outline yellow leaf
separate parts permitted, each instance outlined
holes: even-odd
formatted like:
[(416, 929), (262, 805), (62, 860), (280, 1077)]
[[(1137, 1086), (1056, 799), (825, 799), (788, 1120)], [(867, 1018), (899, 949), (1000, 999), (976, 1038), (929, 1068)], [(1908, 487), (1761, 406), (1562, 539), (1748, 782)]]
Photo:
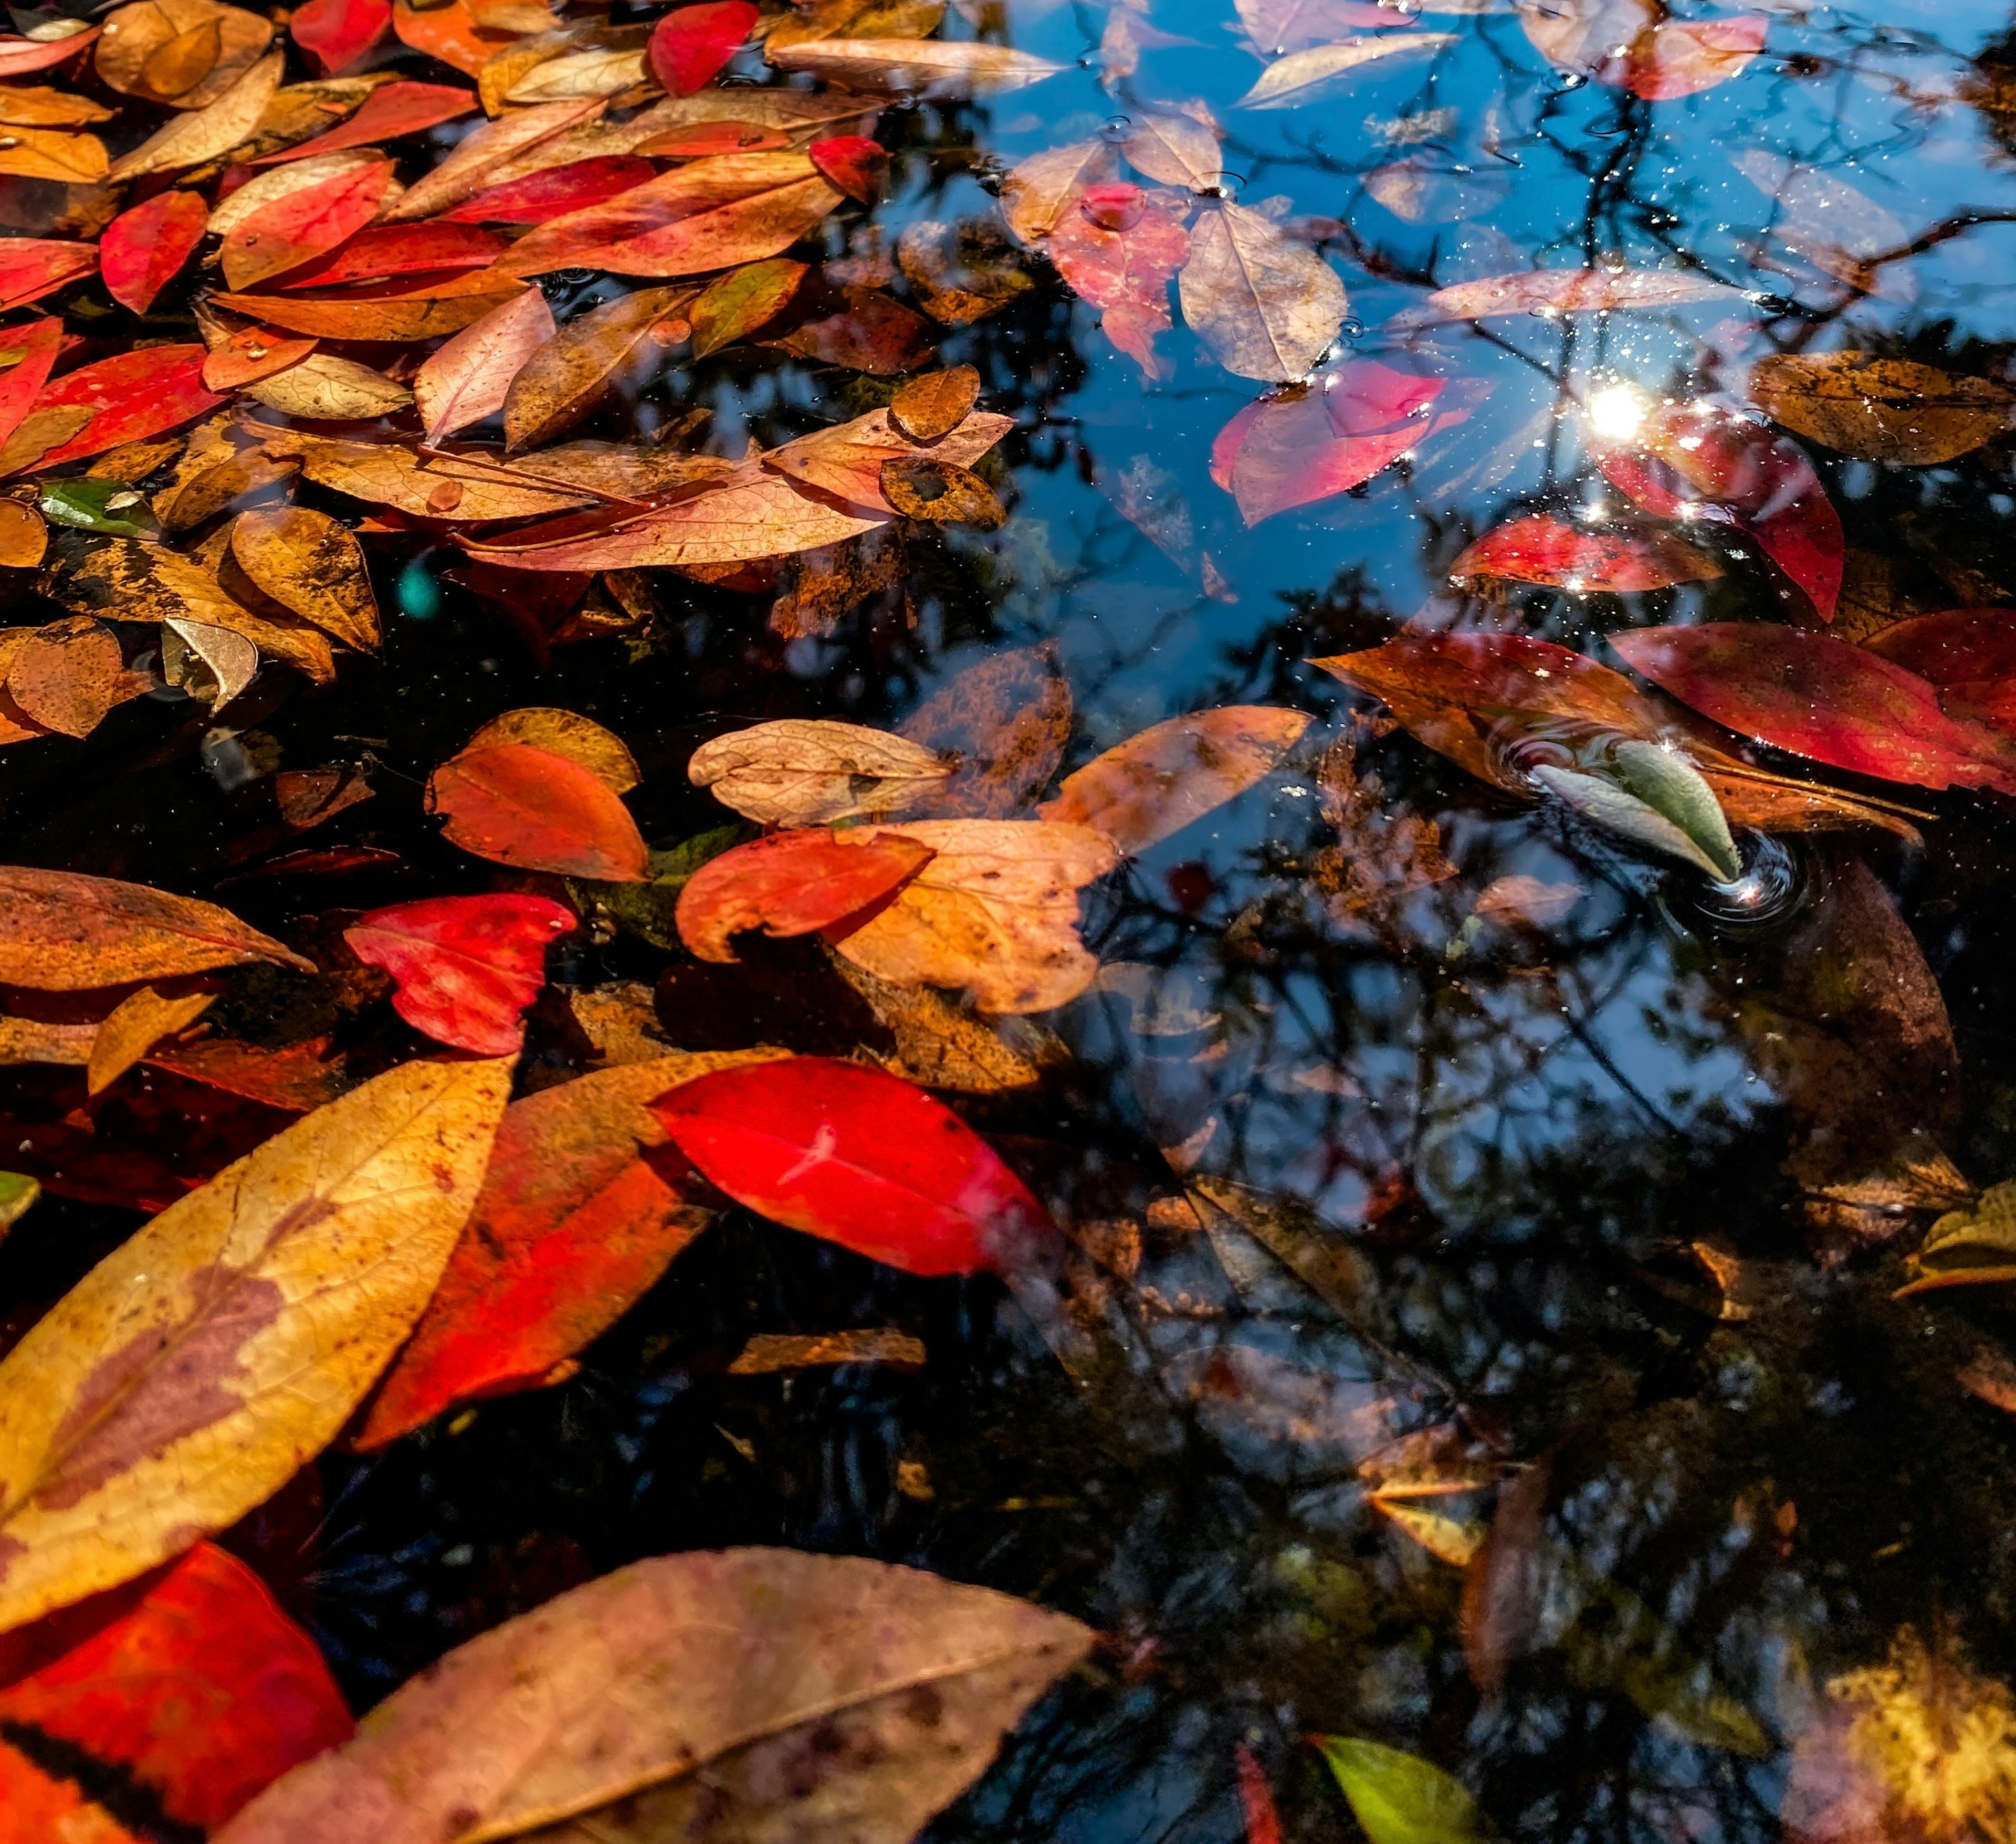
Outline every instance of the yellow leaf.
[(149, 986), (125, 998), (99, 1025), (92, 1043), (87, 1071), (87, 1092), (95, 1096), (142, 1059), (157, 1042), (195, 1021), (214, 1001), (216, 994), (201, 991), (171, 997)]
[(236, 1519), (269, 1496), (331, 1440), (398, 1348), (430, 1298), (474, 1200), (511, 1082), (511, 1060), (404, 1064), (314, 1113), (164, 1212), (85, 1278), (0, 1363), (0, 1631), (131, 1579)]

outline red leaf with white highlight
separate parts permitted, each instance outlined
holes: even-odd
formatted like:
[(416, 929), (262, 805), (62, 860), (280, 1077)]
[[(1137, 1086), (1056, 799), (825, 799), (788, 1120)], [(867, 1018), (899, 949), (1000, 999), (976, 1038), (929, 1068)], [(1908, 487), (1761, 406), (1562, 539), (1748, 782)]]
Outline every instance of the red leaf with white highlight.
[(26, 1724), (128, 1773), (160, 1799), (161, 1812), (177, 1825), (204, 1829), (221, 1826), (268, 1784), (303, 1761), (349, 1738), (355, 1724), (315, 1643), (283, 1613), (259, 1579), (227, 1552), (205, 1542), (162, 1570), (5, 1635), (0, 1645), (0, 1724)]
[(759, 1214), (914, 1274), (940, 1275), (1020, 1269), (1056, 1233), (1041, 1204), (991, 1148), (945, 1105), (909, 1083), (861, 1065), (812, 1057), (713, 1073), (671, 1091), (652, 1107), (679, 1150), (716, 1186)]
[(1715, 559), (1669, 533), (1659, 530), (1591, 530), (1544, 514), (1514, 521), (1479, 537), (1460, 555), (1450, 568), (1451, 579), (1501, 578), (1561, 588), (1575, 593), (1643, 591), (1718, 577), (1723, 573)]
[(1792, 753), (1848, 771), (1933, 789), (1982, 785), (2016, 794), (2016, 744), (1981, 724), (1957, 720), (1942, 708), (1937, 688), (1925, 679), (1863, 648), (1808, 630), (1761, 624), (1717, 623), (1693, 627), (1645, 629), (1612, 635), (1611, 645), (1644, 677), (1725, 727)]
[(114, 299), (137, 314), (146, 312), (162, 289), (178, 273), (203, 238), (211, 208), (202, 195), (186, 189), (164, 192), (121, 214), (106, 227), (99, 245), (99, 266), (106, 289)]
[(432, 898), (370, 911), (344, 932), (344, 939), (359, 958), (390, 973), (398, 985), (392, 1005), (409, 1023), (442, 1044), (484, 1055), (509, 1055), (523, 1048), (522, 1013), (543, 988), (547, 947), (575, 926), (575, 918), (566, 908), (542, 897), (503, 894)]

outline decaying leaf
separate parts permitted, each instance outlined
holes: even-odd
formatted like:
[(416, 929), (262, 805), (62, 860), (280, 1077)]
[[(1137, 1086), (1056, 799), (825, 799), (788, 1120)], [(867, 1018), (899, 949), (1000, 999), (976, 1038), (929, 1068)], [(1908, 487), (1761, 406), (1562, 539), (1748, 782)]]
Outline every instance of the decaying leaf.
[(1184, 318), (1222, 365), (1239, 376), (1269, 382), (1287, 382), (1305, 377), (1337, 335), (1348, 306), (1344, 285), (1316, 253), (1288, 238), (1276, 224), (1248, 208), (1222, 199), (1201, 210), (1190, 230), (1190, 250), (1178, 281)]
[(2007, 429), (2016, 394), (1996, 379), (1953, 376), (1928, 365), (1852, 350), (1813, 354), (1780, 354), (1761, 361), (1750, 373), (1749, 394), (1776, 422), (1827, 447), (1864, 459), (1931, 465), (1958, 458), (1994, 440)]
[(695, 752), (688, 765), (689, 778), (743, 817), (765, 825), (829, 825), (844, 819), (871, 817), (906, 806), (921, 787), (950, 775), (952, 766), (933, 752), (905, 739), (860, 726), (826, 720), (779, 720), (716, 738)]
[(242, 513), (231, 526), (231, 555), (261, 591), (348, 646), (366, 651), (375, 649), (381, 640), (380, 621), (362, 550), (353, 533), (327, 516), (308, 508), (292, 506)]

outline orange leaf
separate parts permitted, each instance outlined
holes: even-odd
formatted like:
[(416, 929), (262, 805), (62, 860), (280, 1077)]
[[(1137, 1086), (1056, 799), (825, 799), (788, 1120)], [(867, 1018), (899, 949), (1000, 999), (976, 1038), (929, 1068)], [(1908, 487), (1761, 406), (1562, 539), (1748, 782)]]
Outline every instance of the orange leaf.
[(447, 818), (443, 836), (476, 855), (520, 868), (606, 881), (643, 882), (649, 877), (646, 850), (628, 810), (596, 775), (567, 758), (524, 744), (512, 743), (470, 751), (437, 767), (428, 784), (430, 808)]

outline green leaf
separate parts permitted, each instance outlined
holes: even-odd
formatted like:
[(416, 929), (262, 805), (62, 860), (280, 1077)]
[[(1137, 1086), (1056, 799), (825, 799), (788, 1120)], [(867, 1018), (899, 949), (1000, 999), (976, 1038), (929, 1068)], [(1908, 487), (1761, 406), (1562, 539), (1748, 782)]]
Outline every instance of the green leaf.
[(45, 516), (56, 523), (109, 535), (136, 537), (154, 534), (158, 527), (142, 496), (127, 483), (116, 481), (81, 479), (48, 483), (44, 486), (40, 506)]
[(1934, 1220), (1913, 1260), (1916, 1277), (1900, 1294), (1959, 1285), (1998, 1283), (2016, 1280), (2016, 1180), (1989, 1187), (1971, 1205), (1945, 1213)]
[(16, 1223), (40, 1197), (42, 1188), (34, 1177), (9, 1171), (0, 1171), (0, 1234)]
[(1741, 875), (1741, 861), (1714, 793), (1692, 765), (1676, 753), (1636, 739), (1615, 743), (1579, 771), (1548, 765), (1533, 770), (1535, 778), (1591, 821), (1629, 840), (1689, 862), (1720, 882), (1731, 882)]
[(1366, 1740), (1334, 1736), (1314, 1738), (1371, 1844), (1480, 1844), (1485, 1835), (1482, 1818), (1468, 1790), (1445, 1771), (1411, 1754)]
[(569, 879), (567, 888), (578, 908), (593, 903), (621, 929), (663, 951), (678, 951), (682, 946), (675, 922), (678, 896), (697, 870), (710, 859), (754, 836), (753, 829), (736, 824), (711, 829), (668, 849), (647, 854), (648, 882), (621, 883)]

